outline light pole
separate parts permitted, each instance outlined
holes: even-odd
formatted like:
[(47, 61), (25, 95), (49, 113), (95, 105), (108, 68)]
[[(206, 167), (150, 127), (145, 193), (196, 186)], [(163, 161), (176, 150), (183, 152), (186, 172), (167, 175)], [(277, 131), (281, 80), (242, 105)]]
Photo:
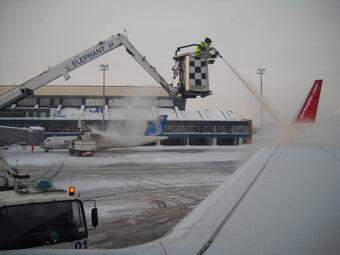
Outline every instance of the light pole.
[(261, 119), (260, 126), (262, 130), (263, 127), (263, 90), (262, 83), (263, 79), (262, 81), (262, 76), (263, 76), (265, 72), (265, 68), (258, 68), (257, 74), (261, 75), (260, 76), (260, 86), (261, 102)]
[(105, 131), (105, 107), (106, 103), (105, 96), (105, 71), (108, 71), (109, 65), (107, 64), (100, 64), (100, 70), (103, 71), (103, 124), (102, 122), (103, 127), (103, 131)]

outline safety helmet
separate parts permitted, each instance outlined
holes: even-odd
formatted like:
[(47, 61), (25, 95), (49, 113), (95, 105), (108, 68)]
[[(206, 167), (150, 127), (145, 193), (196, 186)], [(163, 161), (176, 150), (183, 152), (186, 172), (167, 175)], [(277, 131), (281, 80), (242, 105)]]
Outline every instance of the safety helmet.
[(206, 37), (204, 41), (205, 43), (210, 44), (212, 43), (210, 42), (212, 42), (210, 38)]

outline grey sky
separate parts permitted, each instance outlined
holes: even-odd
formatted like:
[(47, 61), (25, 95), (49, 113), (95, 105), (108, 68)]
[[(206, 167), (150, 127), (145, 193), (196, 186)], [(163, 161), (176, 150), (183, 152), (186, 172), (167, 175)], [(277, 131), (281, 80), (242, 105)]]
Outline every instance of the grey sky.
[[(0, 84), (19, 84), (52, 66), (127, 28), (130, 40), (170, 83), (172, 75), (171, 68), (174, 64), (172, 57), (177, 46), (198, 42), (208, 36), (213, 40), (213, 44), (244, 78), (247, 82), (259, 89), (259, 78), (256, 72), (258, 67), (266, 68), (264, 79), (264, 95), (272, 106), (286, 119), (292, 118), (305, 96), (313, 80), (320, 78), (324, 79), (319, 118), (327, 119), (339, 107), (340, 85), (339, 71), (340, 67), (340, 1), (238, 1), (198, 0), (194, 1), (128, 0), (119, 1), (69, 0), (50, 1), (46, 0), (0, 0)], [(214, 95), (203, 99), (199, 99), (189, 103), (190, 108), (203, 109), (219, 109), (232, 110), (241, 116), (258, 120), (259, 116), (259, 106), (249, 93), (220, 60), (210, 68), (210, 82)], [(102, 84), (99, 63), (108, 63), (110, 67), (106, 82), (111, 85), (150, 85), (155, 83), (122, 48), (114, 51), (71, 73), (72, 78), (66, 83), (62, 78), (52, 84)]]

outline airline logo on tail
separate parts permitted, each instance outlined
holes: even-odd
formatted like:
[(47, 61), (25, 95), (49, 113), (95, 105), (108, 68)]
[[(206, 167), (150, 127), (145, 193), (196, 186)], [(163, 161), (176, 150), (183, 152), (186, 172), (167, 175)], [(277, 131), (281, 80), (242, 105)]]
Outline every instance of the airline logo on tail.
[(305, 100), (302, 106), (295, 119), (294, 123), (314, 123), (315, 121), (318, 107), (321, 91), (323, 80), (319, 79), (321, 80), (315, 80), (312, 87)]
[(159, 115), (156, 120), (152, 121), (148, 128), (146, 129), (145, 134), (147, 136), (157, 136), (162, 135), (165, 128), (167, 124), (167, 115)]

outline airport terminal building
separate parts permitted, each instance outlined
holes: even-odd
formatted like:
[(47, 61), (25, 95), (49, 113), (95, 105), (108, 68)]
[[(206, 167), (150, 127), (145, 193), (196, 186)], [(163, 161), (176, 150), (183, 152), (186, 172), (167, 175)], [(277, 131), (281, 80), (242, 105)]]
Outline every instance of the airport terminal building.
[[(4, 125), (21, 127), (28, 126), (40, 126), (44, 127), (47, 135), (56, 135), (75, 134), (79, 129), (79, 123), (84, 122), (98, 127), (107, 126), (118, 126), (127, 121), (132, 112), (128, 110), (133, 105), (132, 116), (144, 116), (146, 120), (154, 120), (160, 115), (168, 115), (168, 124), (164, 133), (169, 138), (160, 143), (164, 145), (235, 145), (252, 142), (252, 124), (251, 120), (240, 119), (230, 111), (216, 111), (210, 110), (186, 111), (186, 98), (178, 98), (171, 100), (168, 95), (161, 87), (149, 86), (106, 86), (104, 91), (102, 86), (84, 85), (46, 85), (34, 91), (34, 95), (22, 99), (8, 107), (0, 111), (0, 125)], [(0, 88), (1, 95), (15, 86), (3, 85)]]

